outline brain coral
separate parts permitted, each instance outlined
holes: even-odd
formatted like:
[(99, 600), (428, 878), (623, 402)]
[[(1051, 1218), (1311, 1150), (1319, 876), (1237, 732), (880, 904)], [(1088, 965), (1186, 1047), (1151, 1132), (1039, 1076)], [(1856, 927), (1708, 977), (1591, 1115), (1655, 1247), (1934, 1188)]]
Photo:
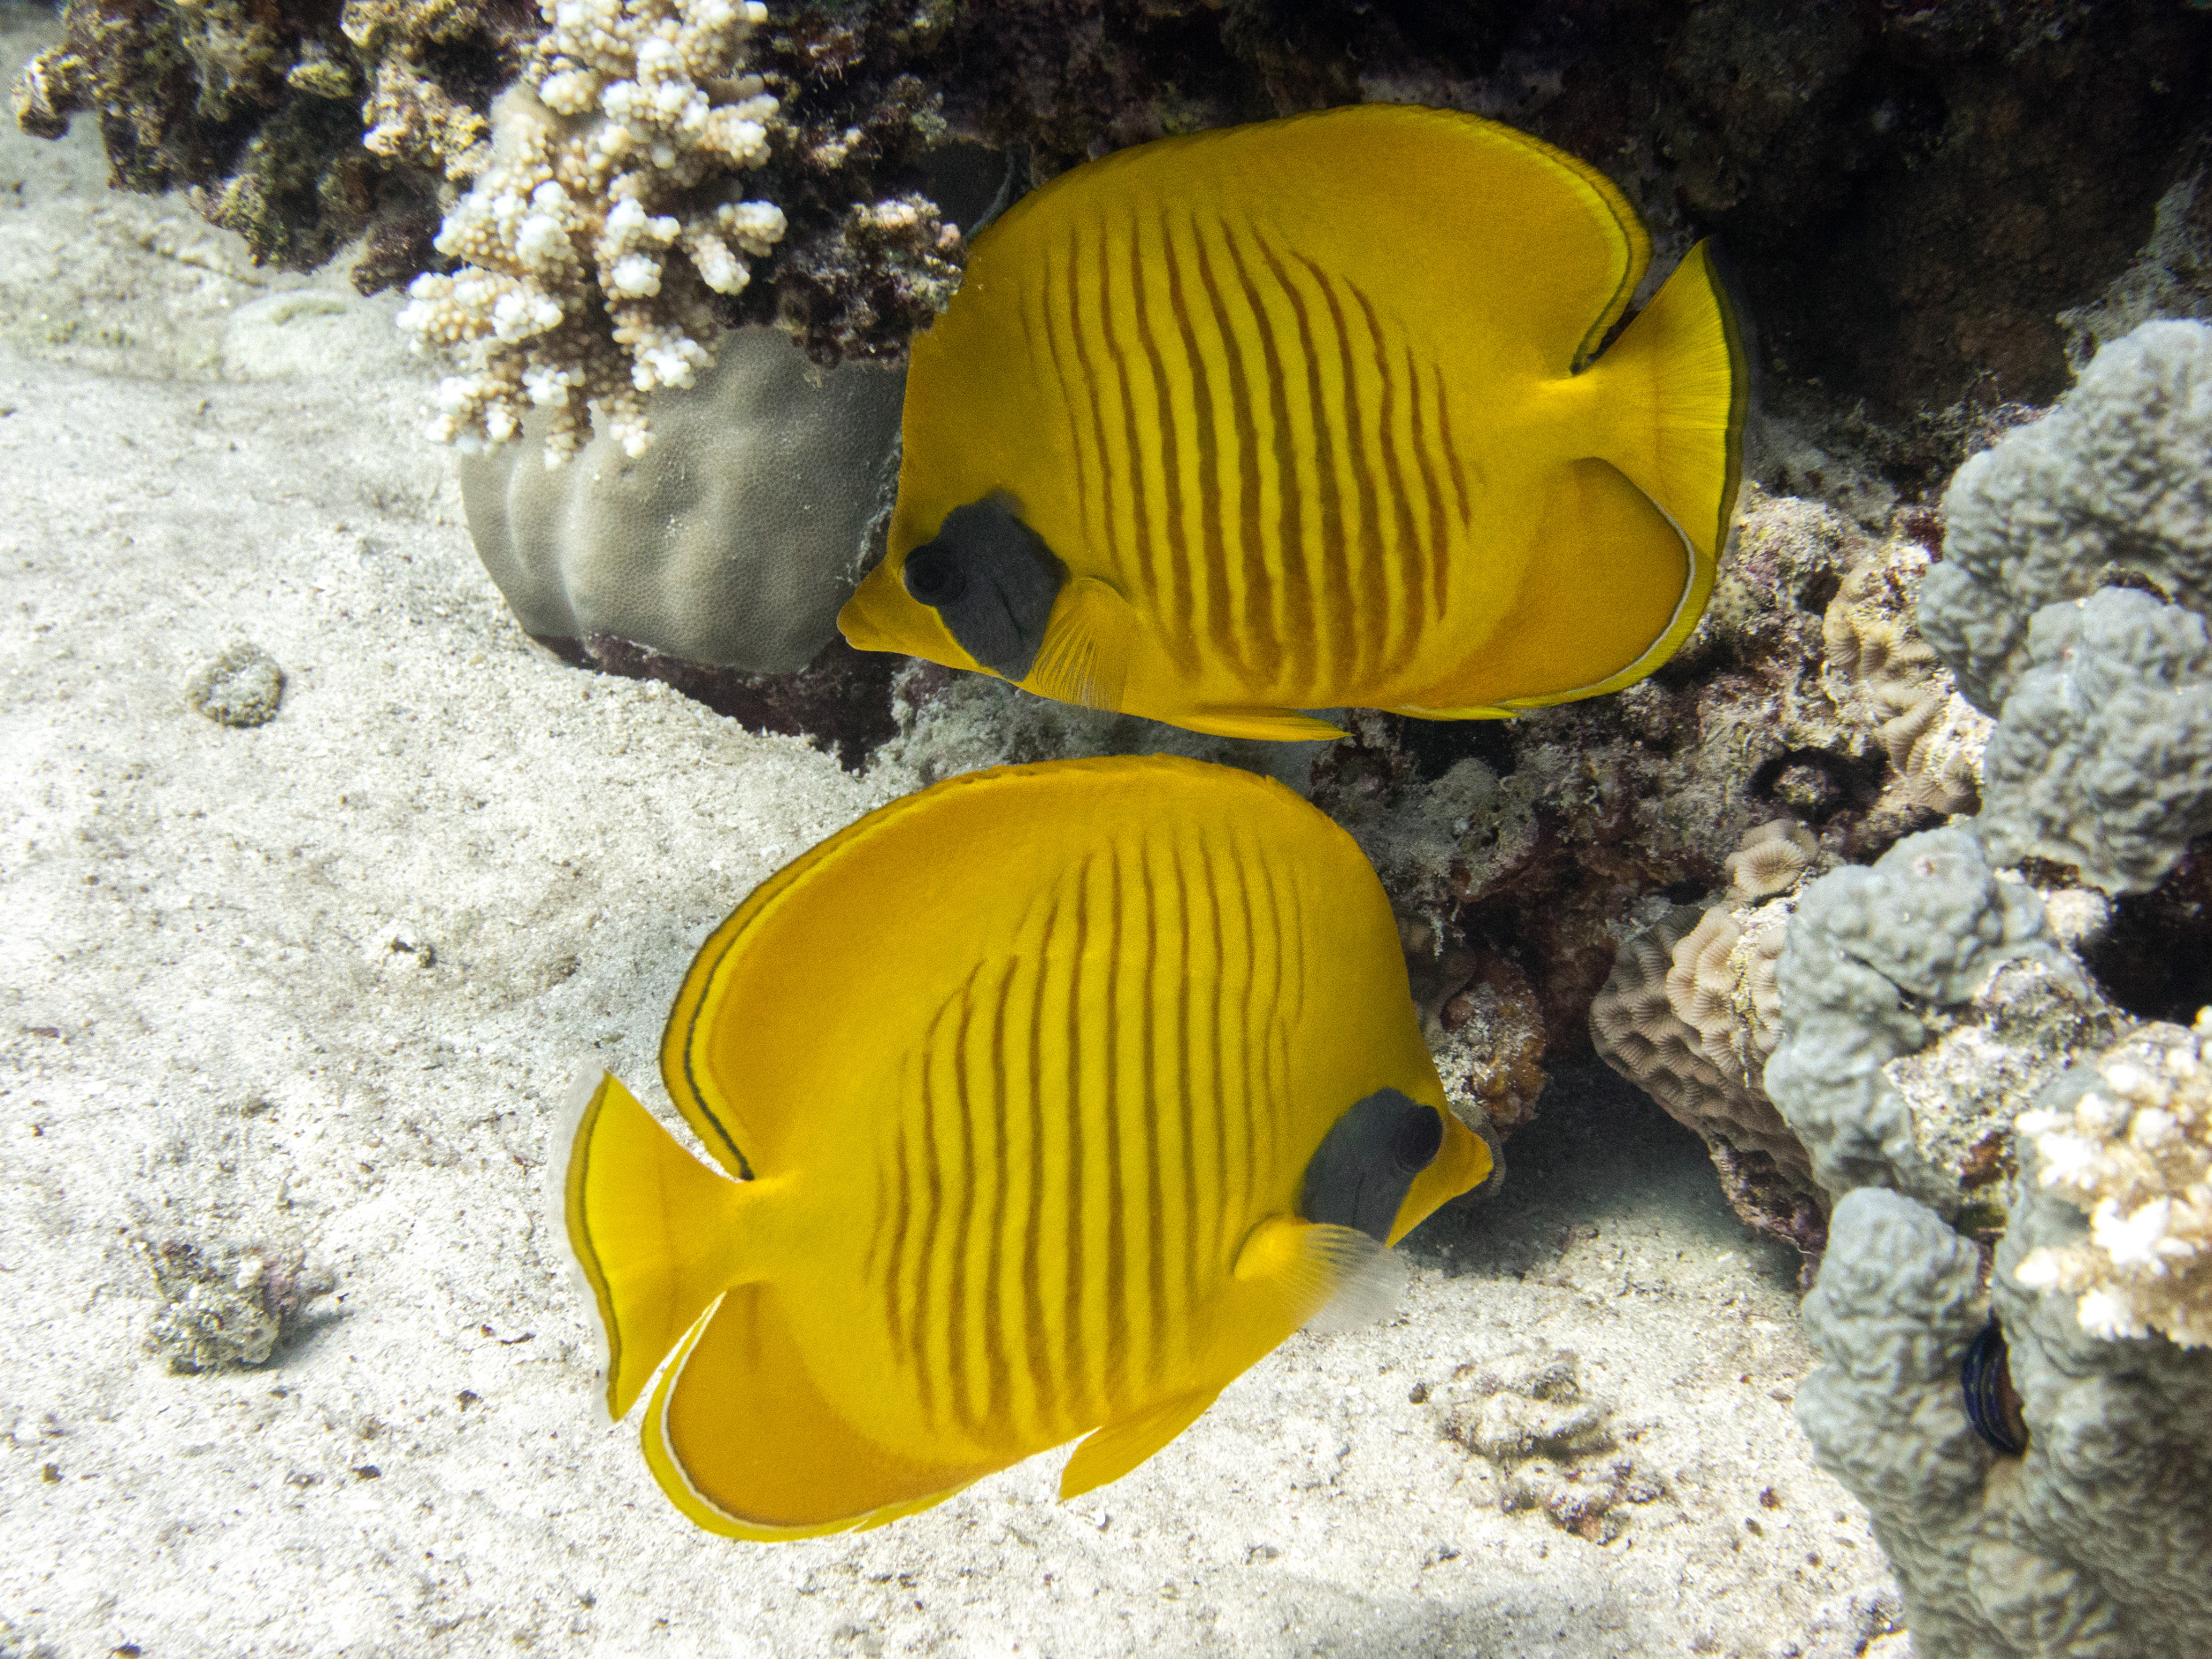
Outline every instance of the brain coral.
[[(718, 363), (693, 389), (657, 394), (651, 407), (660, 436), (649, 453), (634, 460), (612, 433), (597, 436), (572, 465), (548, 471), (520, 444), (463, 457), (459, 471), (469, 526), (480, 557), (527, 633), (545, 641), (570, 641), (605, 634), (689, 663), (777, 673), (804, 668), (834, 634), (834, 615), (857, 578), (897, 437), (904, 374), (863, 363), (816, 371), (775, 327), (749, 326), (726, 335)], [(538, 414), (527, 429), (536, 434), (548, 418)]]

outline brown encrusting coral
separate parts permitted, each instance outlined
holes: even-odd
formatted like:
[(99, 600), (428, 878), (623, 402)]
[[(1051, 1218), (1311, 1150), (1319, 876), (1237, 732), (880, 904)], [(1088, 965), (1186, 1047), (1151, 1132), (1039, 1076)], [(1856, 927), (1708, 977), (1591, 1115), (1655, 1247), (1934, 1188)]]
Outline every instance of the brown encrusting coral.
[[(1604, 167), (1653, 219), (1663, 250), (1717, 230), (1732, 250), (1766, 351), (1770, 394), (1778, 403), (1857, 434), (1879, 458), (1923, 484), (1948, 471), (1985, 412), (2062, 389), (2073, 339), (2058, 318), (2106, 303), (2154, 242), (2187, 265), (2212, 87), (2212, 18), (2199, 9), (1944, 0), (1907, 7), (1598, 0), (1443, 9), (1404, 0), (827, 0), (769, 7), (749, 63), (780, 112), (753, 190), (785, 212), (789, 231), (725, 320), (787, 320), (818, 357), (898, 355), (958, 259), (949, 242), (876, 236), (853, 217), (921, 196), (964, 234), (992, 194), (976, 188), (973, 148), (1025, 152), (1039, 180), (1105, 151), (1165, 135), (1365, 99), (1434, 102), (1508, 119)], [(65, 45), (26, 67), (15, 88), (24, 128), (50, 136), (77, 111), (98, 111), (119, 184), (144, 190), (193, 187), (204, 211), (242, 230), (260, 257), (305, 267), (366, 233), (360, 279), (381, 286), (446, 267), (424, 230), (481, 165), (494, 96), (514, 81), (549, 17), (525, 0), (357, 0), (300, 8), (257, 0), (70, 0)]]

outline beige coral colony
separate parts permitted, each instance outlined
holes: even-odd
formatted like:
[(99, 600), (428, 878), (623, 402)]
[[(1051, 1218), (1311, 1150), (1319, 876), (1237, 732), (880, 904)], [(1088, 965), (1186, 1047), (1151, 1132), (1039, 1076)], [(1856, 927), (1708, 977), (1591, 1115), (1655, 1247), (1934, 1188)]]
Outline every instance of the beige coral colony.
[[(118, 184), (178, 188), (265, 258), (305, 268), (363, 237), (362, 287), (403, 286), (398, 328), (442, 370), (426, 434), (459, 449), (472, 534), (527, 632), (577, 660), (788, 700), (800, 730), (935, 776), (995, 761), (1156, 746), (1277, 768), (1356, 836), (1391, 893), (1426, 1031), (1456, 1111), (1501, 1151), (1536, 1118), (1598, 1110), (1588, 1048), (1703, 1142), (1734, 1214), (1800, 1269), (1804, 1337), (1818, 1361), (1794, 1404), (1815, 1453), (1870, 1513), (1918, 1659), (2185, 1659), (2212, 1654), (2212, 29), (2203, 7), (2049, 7), (1951, 0), (1910, 7), (1577, 7), (1607, 27), (1565, 34), (1506, 7), (1478, 30), (1338, 0), (767, 5), (754, 0), (542, 0), (539, 7), (349, 2), (335, 29), (184, 0), (115, 11), (70, 0), (57, 47), (17, 80), (19, 122), (49, 138), (98, 107)], [(1713, 231), (1733, 242), (1768, 358), (1733, 532), (1700, 629), (1661, 673), (1614, 696), (1461, 726), (1347, 710), (1348, 739), (1283, 761), (1053, 705), (915, 664), (859, 678), (831, 619), (884, 544), (908, 337), (947, 302), (986, 204), (1133, 142), (1365, 97), (1445, 102), (1502, 115), (1617, 178), (1676, 249)], [(362, 126), (285, 197), (279, 131), (305, 96), (360, 108)], [(1498, 1394), (1441, 1399), (1471, 1443), (1511, 1439)], [(274, 1315), (193, 1363), (281, 1353)], [(143, 64), (192, 65), (185, 105), (158, 105)], [(411, 244), (403, 203), (434, 204)], [(229, 148), (183, 140), (220, 122)]]
[(742, 65), (746, 39), (767, 15), (759, 0), (718, 0), (626, 9), (613, 0), (568, 0), (549, 9), (553, 27), (529, 50), (520, 79), (494, 106), (489, 154), (436, 236), (437, 250), (464, 262), (453, 276), (426, 273), (413, 280), (399, 325), (420, 343), (451, 354), (467, 366), (441, 382), (433, 439), (467, 446), (515, 438), (529, 409), (545, 410), (544, 461), (554, 466), (578, 451), (597, 417), (628, 457), (640, 456), (652, 441), (643, 397), (658, 388), (688, 388), (711, 363), (718, 326), (707, 298), (740, 293), (751, 277), (748, 257), (764, 257), (786, 233), (785, 213), (771, 202), (741, 199), (692, 207), (682, 199), (708, 176), (760, 166), (778, 103)]

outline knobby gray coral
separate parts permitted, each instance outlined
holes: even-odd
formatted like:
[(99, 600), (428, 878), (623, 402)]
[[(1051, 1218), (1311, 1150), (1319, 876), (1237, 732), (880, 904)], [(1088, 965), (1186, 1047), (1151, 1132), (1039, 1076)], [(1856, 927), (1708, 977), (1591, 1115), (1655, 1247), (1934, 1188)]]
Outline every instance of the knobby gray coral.
[[(1797, 1416), (1824, 1463), (1864, 1501), (1903, 1588), (1915, 1650), (1925, 1659), (2134, 1659), (2212, 1649), (2212, 1579), (2203, 1571), (2212, 1529), (2212, 1356), (2159, 1341), (2108, 1342), (2083, 1333), (2067, 1300), (2018, 1286), (2017, 1268), (2039, 1250), (2064, 1247), (2084, 1230), (2080, 1216), (2031, 1185), (1998, 1253), (1992, 1294), (1984, 1301), (1978, 1252), (1930, 1209), (1890, 1190), (1861, 1187), (1838, 1202), (1818, 1283), (1805, 1304), (1806, 1332), (1824, 1363), (1799, 1390)], [(2001, 1457), (1974, 1432), (1959, 1382), (1961, 1363), (1993, 1307), (2004, 1333), (2028, 1440), (2024, 1455)]]
[(1918, 603), (1920, 630), (1958, 675), (1960, 689), (1981, 710), (1995, 716), (2032, 660), (2029, 626), (2043, 606), (2086, 596), (2101, 587), (2136, 582), (2200, 615), (2212, 613), (2212, 328), (2192, 321), (2151, 322), (2100, 352), (2055, 410), (1962, 465), (1944, 498), (1948, 526), (1943, 562), (1928, 572)]

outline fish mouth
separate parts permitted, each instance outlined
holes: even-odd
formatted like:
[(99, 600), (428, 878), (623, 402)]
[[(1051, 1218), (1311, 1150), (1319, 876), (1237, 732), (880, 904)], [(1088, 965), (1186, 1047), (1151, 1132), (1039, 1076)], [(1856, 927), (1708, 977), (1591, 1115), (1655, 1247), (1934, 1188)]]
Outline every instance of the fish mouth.
[(839, 611), (835, 623), (847, 642), (856, 649), (885, 652), (904, 652), (907, 648), (898, 640), (893, 618), (886, 615), (885, 593), (887, 565), (880, 565), (865, 578)]

